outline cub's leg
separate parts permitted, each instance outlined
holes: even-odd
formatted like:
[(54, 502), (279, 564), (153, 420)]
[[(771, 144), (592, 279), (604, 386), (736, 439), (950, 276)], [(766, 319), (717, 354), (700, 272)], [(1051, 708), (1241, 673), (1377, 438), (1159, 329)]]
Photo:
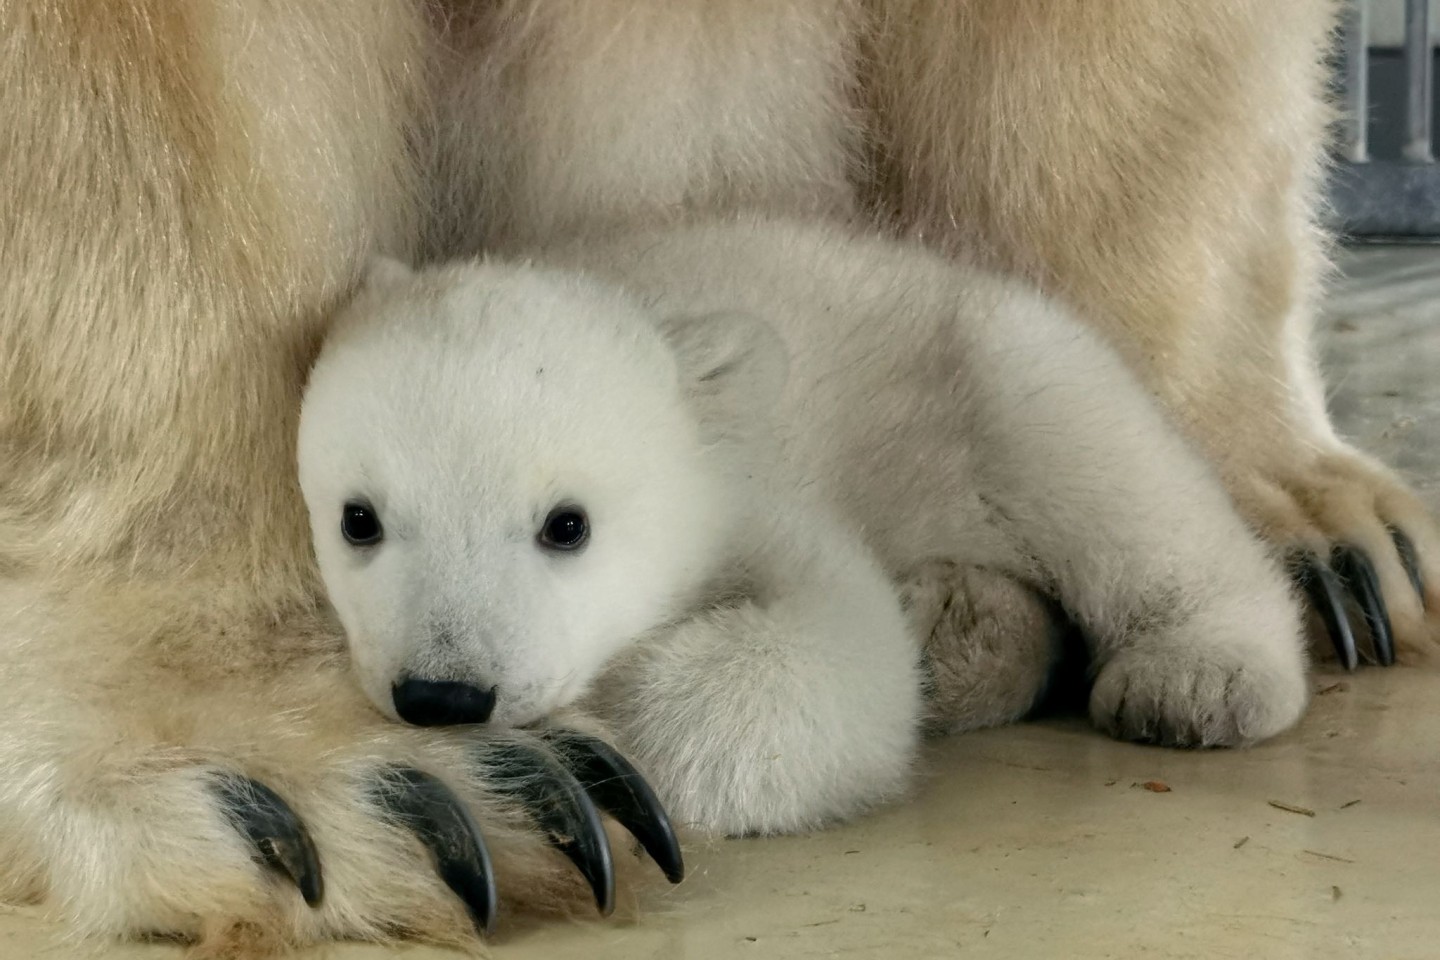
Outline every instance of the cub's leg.
[(1096, 4), (1027, 0), (1004, 3), (952, 3), (941, 0), (873, 0), (874, 55), (865, 59), (880, 175), (873, 204), (929, 240), (1024, 274), (1070, 302), (1123, 353), (1219, 471), (1242, 514), (1272, 545), (1293, 554), (1344, 663), (1356, 662), (1356, 638), (1383, 664), (1393, 659), (1392, 645), (1413, 656), (1436, 650), (1440, 635), (1440, 539), (1427, 511), (1395, 473), (1336, 434), (1327, 412), (1311, 329), (1325, 265), (1325, 239), (1316, 222), (1327, 121), (1324, 56), (1339, 5), (1331, 0), (1227, 0), (1205, 3), (1111, 0)]
[(1087, 636), (1095, 677), (1090, 709), (1095, 723), (1119, 736), (1179, 745), (1235, 745), (1261, 740), (1289, 728), (1302, 714), (1307, 695), (1298, 606), (1280, 566), (1242, 522), (1212, 469), (1180, 437), (1116, 355), (1044, 300), (1017, 293), (993, 315), (1018, 316), (1020, 322), (977, 343), (974, 372), (985, 380), (979, 396), (982, 457), (976, 458), (977, 479), (994, 525), (1007, 532)]
[(1057, 608), (1034, 590), (1008, 576), (981, 567), (959, 567), (953, 563), (938, 561), (922, 565), (901, 579), (900, 596), (914, 636), (925, 638), (921, 660), (926, 698), (926, 733), (943, 734), (1006, 724), (1025, 717), (1043, 699), (1063, 655), (1067, 625)]
[(902, 792), (916, 747), (922, 706), (917, 642), (910, 636), (893, 587), (860, 541), (819, 510), (797, 505), (775, 512), (760, 541), (741, 561), (743, 583), (736, 596), (654, 635), (615, 666), (595, 694), (595, 710), (617, 730), (620, 745), (634, 756), (673, 815), (682, 823), (731, 835), (799, 832), (850, 816)]

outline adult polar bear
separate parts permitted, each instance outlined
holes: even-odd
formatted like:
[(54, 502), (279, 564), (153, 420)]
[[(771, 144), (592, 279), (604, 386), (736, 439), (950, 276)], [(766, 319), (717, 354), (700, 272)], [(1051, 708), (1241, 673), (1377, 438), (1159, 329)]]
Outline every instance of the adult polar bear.
[[(224, 947), (348, 936), (462, 937), (469, 922), (408, 832), (381, 816), (374, 775), (398, 762), (439, 774), (479, 818), (510, 896), (554, 904), (579, 891), (454, 732), (384, 723), (364, 701), (344, 662), (337, 630), (321, 613), (291, 449), (301, 384), (328, 309), (345, 295), (371, 250), (405, 254), (423, 232), (441, 253), (482, 241), (469, 218), (425, 226), (427, 122), (437, 104), (451, 136), (438, 141), (441, 195), (480, 213), (501, 240), (722, 205), (870, 212), (1035, 276), (1107, 330), (1220, 466), (1246, 513), (1281, 546), (1358, 542), (1374, 558), (1401, 645), (1419, 652), (1435, 634), (1384, 534), (1395, 523), (1415, 540), (1433, 608), (1437, 550), (1431, 524), (1391, 475), (1335, 440), (1323, 415), (1307, 336), (1322, 250), (1311, 221), (1322, 129), (1320, 50), (1334, 12), (1328, 0), (996, 4), (585, 0), (468, 4), (447, 14), (417, 0), (194, 0), (10, 0), (0, 4), (0, 153), (6, 172), (0, 202), (0, 674), (13, 694), (0, 705), (0, 882), (9, 896), (44, 898), (76, 930), (93, 934), (181, 933)], [(274, 785), (311, 829), (328, 885), (315, 911), (258, 867), (215, 793), (244, 775)], [(436, 104), (429, 71), (456, 71)]]

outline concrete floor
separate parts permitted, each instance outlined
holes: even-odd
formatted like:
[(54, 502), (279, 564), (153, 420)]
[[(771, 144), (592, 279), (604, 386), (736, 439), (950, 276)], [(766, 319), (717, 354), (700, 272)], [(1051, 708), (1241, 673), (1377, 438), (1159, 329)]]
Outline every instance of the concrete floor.
[[(1112, 743), (1077, 721), (1050, 721), (948, 739), (928, 749), (926, 777), (912, 801), (843, 828), (801, 838), (725, 842), (687, 852), (691, 877), (679, 888), (654, 891), (637, 923), (578, 924), (510, 933), (494, 951), (501, 960), (606, 960), (610, 958), (1038, 958), (1264, 958), (1432, 960), (1440, 949), (1440, 676), (1415, 669), (1370, 669), (1349, 676), (1317, 675), (1314, 708), (1297, 731), (1247, 752), (1186, 753)], [(1344, 431), (1407, 473), (1440, 510), (1440, 298), (1440, 248), (1368, 248), (1345, 255), (1346, 277), (1329, 301), (1324, 342), (1335, 411)], [(0, 958), (61, 960), (95, 954), (55, 944), (54, 933), (32, 910), (0, 908)], [(395, 951), (346, 946), (316, 953), (334, 960), (436, 960), (457, 955), (422, 949)], [(115, 947), (101, 955), (126, 960), (167, 960), (179, 954), (173, 947)]]

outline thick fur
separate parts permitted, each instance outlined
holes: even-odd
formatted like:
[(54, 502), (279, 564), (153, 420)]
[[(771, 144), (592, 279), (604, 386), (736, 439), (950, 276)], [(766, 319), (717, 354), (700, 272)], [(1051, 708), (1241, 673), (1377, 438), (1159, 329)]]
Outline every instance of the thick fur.
[[(421, 663), (427, 677), (498, 689), (497, 721), (537, 719), (594, 692), (593, 705), (645, 767), (671, 811), (692, 826), (732, 833), (791, 832), (847, 816), (901, 790), (923, 713), (918, 661), (929, 636), (908, 624), (895, 588), (936, 564), (1000, 575), (1055, 596), (1091, 639), (1094, 722), (1118, 736), (1181, 745), (1241, 745), (1274, 735), (1298, 720), (1307, 698), (1299, 613), (1280, 570), (1238, 517), (1213, 471), (1180, 440), (1115, 354), (1065, 312), (1025, 287), (952, 265), (919, 247), (749, 218), (551, 250), (551, 262), (586, 269), (630, 292), (532, 266), (454, 265), (407, 277), (386, 266), (339, 319), (304, 400), (299, 461), (325, 583), (349, 631), (353, 657), (383, 710), (400, 675)], [(580, 552), (549, 552), (536, 537), (557, 503), (585, 510), (593, 531)], [(338, 527), (345, 502), (365, 498), (394, 533), (377, 545), (347, 545)], [(973, 692), (977, 702), (957, 704), (957, 722), (1002, 715), (1039, 692), (1035, 683)], [(1054, 657), (1043, 623), (1039, 639), (1005, 651), (1041, 678)]]
[(454, 65), (441, 82), (440, 165), (436, 248), (441, 254), (511, 247), (647, 222), (680, 219), (739, 207), (841, 216), (855, 206), (855, 182), (864, 177), (856, 61), (861, 13), (855, 0), (557, 0), (500, 0), (463, 5), (448, 34)]
[[(303, 381), (325, 315), (376, 247), (404, 254), (418, 236), (422, 174), (417, 152), (434, 29), (409, 2), (337, 2), (198, 3), (48, 1), (0, 4), (0, 158), (7, 170), (0, 196), (0, 677), (0, 891), (45, 901), (73, 932), (94, 935), (179, 934), (234, 953), (337, 937), (464, 939), (469, 921), (412, 838), (375, 818), (366, 785), (387, 762), (419, 763), (469, 797), (497, 851), (507, 896), (563, 905), (570, 875), (513, 814), (483, 791), (483, 763), (457, 734), (401, 728), (372, 711), (355, 686), (338, 627), (319, 613), (304, 509), (294, 477), (293, 442)], [(324, 908), (313, 912), (253, 860), (207, 787), (219, 771), (255, 776), (280, 791), (311, 826), (329, 883)]]
[[(674, 222), (719, 207), (850, 214), (1026, 277), (1067, 301), (1118, 349), (1223, 475), (1242, 513), (1278, 550), (1327, 553), (1335, 542), (1360, 546), (1375, 560), (1398, 643), (1411, 659), (1435, 651), (1440, 611), (1440, 538), (1425, 508), (1390, 470), (1338, 438), (1329, 420), (1312, 340), (1313, 315), (1326, 268), (1326, 240), (1316, 221), (1327, 123), (1324, 64), (1338, 5), (1332, 0), (1194, 2), (1043, 0), (988, 3), (947, 0), (711, 0), (642, 5), (629, 0), (498, 0), (459, 22), (450, 35), (460, 64), (441, 95), (448, 143), (440, 182), (454, 200), (444, 206), (441, 234), (446, 250), (496, 249), (637, 223)], [(1424, 603), (1411, 587), (1386, 528), (1404, 528), (1416, 541), (1428, 586)]]
[[(412, 846), (401, 870), (397, 836), (375, 826), (344, 790), (359, 753), (415, 755), (472, 797), (486, 832), (517, 838), (502, 890), (551, 902), (559, 867), (473, 787), (444, 733), (404, 730), (356, 707), (339, 628), (315, 613), (317, 586), (292, 452), (301, 384), (329, 311), (375, 249), (440, 253), (750, 205), (816, 215), (857, 213), (1028, 272), (1103, 327), (1206, 449), (1249, 515), (1278, 544), (1357, 540), (1377, 559), (1401, 640), (1412, 652), (1433, 637), (1381, 537), (1380, 521), (1402, 521), (1417, 539), (1432, 592), (1440, 580), (1428, 521), (1390, 475), (1329, 436), (1309, 348), (1308, 315), (1321, 263), (1310, 227), (1321, 117), (1315, 55), (1333, 11), (1328, 0), (1222, 4), (1149, 0), (928, 4), (639, 0), (499, 0), (495, 3), (307, 0), (6, 0), (0, 9), (0, 513), (0, 676), (14, 693), (1, 705), (0, 880), (17, 895), (46, 898), (73, 929), (93, 934), (186, 933), (222, 951), (258, 952), (257, 943), (376, 933), (463, 937), (463, 918)], [(201, 762), (292, 783), (328, 863), (352, 863), (325, 918), (296, 913), (294, 893), (273, 885), (220, 828), (193, 785)], [(88, 882), (107, 871), (124, 871), (125, 885)]]

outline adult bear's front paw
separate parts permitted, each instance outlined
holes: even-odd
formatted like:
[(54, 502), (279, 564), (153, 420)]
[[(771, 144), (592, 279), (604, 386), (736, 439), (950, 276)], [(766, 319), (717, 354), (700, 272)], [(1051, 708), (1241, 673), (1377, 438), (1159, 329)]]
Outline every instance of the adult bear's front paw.
[[(635, 836), (673, 884), (683, 879), (682, 855), (667, 815), (647, 783), (627, 760), (600, 739), (571, 731), (553, 730), (534, 735), (491, 741), (476, 747), (476, 767), (468, 772), (491, 794), (518, 804), (549, 843), (573, 862), (590, 886), (601, 914), (613, 911), (615, 883), (613, 859), (600, 814), (609, 814)], [(416, 767), (393, 764), (376, 767), (368, 779), (368, 798), (380, 818), (411, 833), (426, 848), (436, 873), (463, 903), (479, 934), (488, 934), (493, 927), (497, 901), (496, 877), (484, 837), (465, 803), (441, 777)], [(322, 857), (303, 820), (280, 794), (255, 778), (224, 772), (216, 776), (214, 791), (228, 820), (248, 842), (257, 861), (294, 884), (307, 904), (318, 909), (324, 897)]]

